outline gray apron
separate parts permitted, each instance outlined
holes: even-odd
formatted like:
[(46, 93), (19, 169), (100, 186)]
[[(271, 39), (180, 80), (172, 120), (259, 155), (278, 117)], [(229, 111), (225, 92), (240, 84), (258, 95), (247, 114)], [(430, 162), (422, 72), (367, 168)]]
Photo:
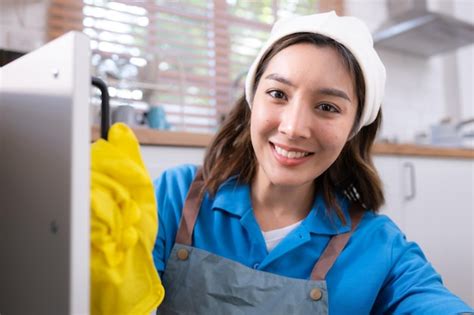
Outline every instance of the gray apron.
[(309, 280), (290, 278), (250, 268), (239, 263), (191, 246), (193, 229), (199, 211), (202, 198), (201, 189), (203, 185), (202, 173), (199, 169), (196, 177), (192, 183), (186, 199), (180, 224), (177, 234), (175, 244), (169, 257), (162, 281), (165, 288), (165, 297), (158, 309), (157, 314), (281, 314), (328, 314), (328, 293), (325, 279), (327, 273), (345, 246), (360, 220), (364, 212), (359, 209), (350, 211), (352, 227), (350, 232), (333, 236), (313, 269)]

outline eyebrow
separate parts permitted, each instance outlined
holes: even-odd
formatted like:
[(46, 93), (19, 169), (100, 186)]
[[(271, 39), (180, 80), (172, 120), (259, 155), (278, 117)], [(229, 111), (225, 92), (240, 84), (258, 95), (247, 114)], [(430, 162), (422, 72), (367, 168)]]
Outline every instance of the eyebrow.
[[(338, 97), (342, 98), (350, 102), (352, 102), (348, 95), (344, 92), (338, 89), (332, 88), (321, 88), (316, 91), (320, 94), (324, 94), (325, 95)], [(289, 80), (275, 73), (272, 73), (265, 77), (265, 79), (267, 79), (274, 80), (292, 87), (296, 86)]]
[(279, 82), (293, 87), (295, 86), (292, 82), (285, 78), (275, 73), (272, 73), (265, 77), (265, 79), (267, 79), (274, 80)]
[(322, 88), (317, 91), (321, 94), (338, 97), (345, 99), (350, 102), (352, 102), (348, 95), (344, 92), (338, 89), (330, 88)]

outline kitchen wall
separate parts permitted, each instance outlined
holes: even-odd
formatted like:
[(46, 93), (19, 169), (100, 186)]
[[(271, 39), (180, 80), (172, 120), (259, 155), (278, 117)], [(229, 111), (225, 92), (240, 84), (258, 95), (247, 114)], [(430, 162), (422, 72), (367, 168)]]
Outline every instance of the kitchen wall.
[(48, 0), (0, 0), (0, 49), (5, 49), (23, 52), (31, 51), (43, 45), (46, 39), (46, 23)]
[[(420, 58), (380, 49), (380, 55), (387, 69), (388, 76), (385, 100), (383, 105), (384, 115), (384, 122), (380, 137), (401, 142), (408, 142), (413, 141), (415, 134), (428, 131), (430, 126), (438, 122), (445, 117), (452, 117), (456, 120), (474, 117), (474, 49), (474, 45), (470, 45), (455, 52), (429, 58)], [(47, 8), (48, 0), (0, 0), (0, 48), (24, 51), (29, 51), (42, 45), (45, 40)], [(346, 13), (363, 19), (372, 31), (376, 30), (388, 16), (386, 0), (345, 0)], [(474, 24), (474, 1), (468, 0), (428, 0), (427, 4), (430, 10), (453, 15)], [(411, 0), (398, 0), (397, 5), (409, 4)]]
[[(462, 117), (474, 117), (474, 88), (473, 90), (474, 82), (474, 45), (470, 45), (470, 46), (459, 50), (456, 54), (457, 59), (457, 70), (459, 74), (458, 78), (461, 107)], [(474, 1), (466, 0), (465, 1), (461, 1), (454, 6), (454, 15), (459, 18), (464, 20), (470, 23), (474, 23)]]
[[(430, 125), (437, 123), (444, 117), (451, 117), (456, 120), (474, 117), (474, 62), (474, 45), (470, 44), (456, 51), (429, 58), (421, 58), (386, 50), (378, 50), (387, 70), (387, 82), (385, 98), (383, 106), (384, 120), (381, 137), (391, 139), (395, 139), (401, 142), (408, 142), (413, 141), (415, 133), (427, 131)], [(346, 0), (346, 13), (363, 19), (373, 32), (388, 18), (386, 1), (370, 0)], [(474, 1), (468, 0), (427, 0), (427, 8), (433, 11), (452, 15), (474, 25)], [(407, 0), (399, 0), (397, 4), (409, 6), (411, 1)]]

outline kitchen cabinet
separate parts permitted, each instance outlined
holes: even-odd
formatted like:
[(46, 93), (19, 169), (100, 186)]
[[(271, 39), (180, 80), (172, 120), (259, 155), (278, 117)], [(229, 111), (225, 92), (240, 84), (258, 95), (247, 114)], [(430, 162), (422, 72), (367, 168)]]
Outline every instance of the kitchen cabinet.
[(153, 146), (141, 145), (141, 151), (143, 160), (152, 179), (156, 179), (165, 170), (183, 164), (191, 164), (202, 165), (205, 152), (203, 148), (195, 147), (160, 146)]
[(384, 183), (386, 198), (386, 205), (382, 208), (381, 213), (390, 216), (406, 235), (408, 240), (418, 243), (427, 257), (434, 267), (441, 275), (446, 286), (454, 293), (472, 306), (474, 302), (474, 159), (438, 158), (398, 156), (377, 156), (374, 161)]

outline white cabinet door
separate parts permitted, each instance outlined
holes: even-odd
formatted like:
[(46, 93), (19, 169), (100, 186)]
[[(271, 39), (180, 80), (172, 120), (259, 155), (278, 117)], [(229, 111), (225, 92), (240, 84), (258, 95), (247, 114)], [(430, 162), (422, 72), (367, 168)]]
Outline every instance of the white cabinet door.
[(403, 231), (404, 221), (405, 221), (402, 200), (401, 202), (402, 190), (402, 174), (400, 170), (400, 158), (393, 156), (375, 156), (374, 161), (375, 165), (382, 180), (385, 199), (385, 205), (381, 208), (380, 213), (389, 216)]
[(202, 165), (205, 152), (205, 148), (195, 147), (184, 147), (162, 146), (148, 146), (142, 145), (141, 148), (142, 157), (152, 179), (159, 177), (163, 171), (169, 168), (183, 164), (191, 164)]
[(403, 177), (402, 184), (406, 189), (402, 198), (404, 222), (403, 229), (409, 239), (418, 243), (431, 263), (442, 276), (445, 284), (452, 292), (460, 296), (470, 304), (474, 304), (474, 262), (473, 258), (474, 244), (473, 220), (474, 212), (474, 161), (457, 159), (411, 158), (402, 158), (401, 163)]
[(389, 216), (407, 236), (408, 240), (418, 243), (425, 254), (434, 267), (441, 275), (446, 286), (470, 305), (474, 305), (474, 161), (465, 159), (376, 156), (375, 163), (384, 184), (386, 201), (386, 205), (381, 209), (381, 213)]

